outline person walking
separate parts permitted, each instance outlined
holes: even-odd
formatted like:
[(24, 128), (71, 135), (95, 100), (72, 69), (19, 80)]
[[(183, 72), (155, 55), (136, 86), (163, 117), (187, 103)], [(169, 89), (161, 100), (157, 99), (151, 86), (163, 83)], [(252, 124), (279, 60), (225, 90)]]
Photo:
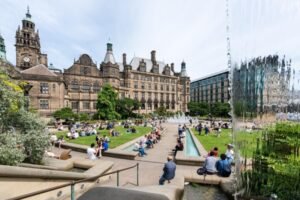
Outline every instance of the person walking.
[(170, 156), (168, 156), (167, 159), (167, 163), (165, 163), (163, 170), (163, 174), (160, 178), (159, 181), (159, 185), (164, 185), (164, 182), (167, 180), (170, 184), (170, 180), (171, 180), (175, 177), (176, 165), (173, 161), (173, 158)]

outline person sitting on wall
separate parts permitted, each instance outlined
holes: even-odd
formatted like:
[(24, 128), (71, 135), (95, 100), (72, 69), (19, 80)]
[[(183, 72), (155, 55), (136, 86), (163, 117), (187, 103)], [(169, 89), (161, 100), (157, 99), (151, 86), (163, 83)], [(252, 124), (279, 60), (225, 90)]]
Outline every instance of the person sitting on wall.
[(229, 177), (231, 173), (231, 164), (227, 158), (228, 157), (224, 154), (221, 154), (220, 158), (221, 159), (216, 162), (216, 168), (218, 172), (218, 176), (219, 175), (223, 177)]
[(233, 147), (235, 147), (231, 144), (229, 144), (228, 143), (227, 148), (225, 155), (226, 155), (229, 162), (232, 163), (234, 158), (234, 154)]
[(141, 157), (145, 157), (143, 156), (148, 154), (146, 153), (142, 143), (140, 143), (138, 151), (139, 151), (139, 156)]
[(93, 143), (89, 146), (91, 147), (87, 149), (87, 153), (88, 159), (92, 160), (96, 160), (97, 159), (96, 154), (97, 156), (97, 150), (95, 148), (95, 144)]
[(165, 163), (163, 170), (163, 174), (159, 180), (159, 185), (164, 185), (164, 182), (167, 180), (170, 184), (170, 180), (174, 179), (176, 170), (176, 165), (173, 161), (173, 159), (170, 155), (169, 157), (168, 155), (167, 160), (169, 162)]
[(218, 147), (214, 147), (208, 154), (207, 156), (209, 156), (211, 152), (215, 154), (213, 155), (216, 157), (218, 157)]
[(204, 163), (203, 167), (198, 169), (197, 172), (198, 175), (207, 175), (205, 174), (211, 175), (216, 173), (217, 172), (216, 167), (217, 158), (214, 156), (214, 152), (210, 152), (208, 157), (205, 159), (205, 163)]
[(175, 149), (173, 149), (174, 153), (174, 157), (176, 157), (177, 151), (183, 151), (184, 147), (184, 146), (181, 140), (179, 139), (178, 138), (177, 145), (176, 144)]
[(105, 139), (102, 144), (103, 146), (103, 150), (104, 152), (108, 150), (109, 148), (109, 144)]

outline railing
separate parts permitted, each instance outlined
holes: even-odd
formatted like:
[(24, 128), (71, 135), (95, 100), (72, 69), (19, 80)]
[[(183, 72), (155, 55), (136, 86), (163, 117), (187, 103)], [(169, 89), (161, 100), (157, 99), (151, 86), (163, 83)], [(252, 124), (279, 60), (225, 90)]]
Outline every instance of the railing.
[(135, 185), (139, 186), (139, 163), (138, 163), (133, 166), (130, 167), (117, 170), (104, 174), (83, 179), (82, 180), (74, 181), (60, 185), (45, 189), (30, 193), (7, 199), (8, 200), (18, 200), (22, 199), (27, 198), (41, 194), (55, 190), (69, 186), (71, 186), (71, 200), (75, 200), (75, 184), (81, 183), (83, 182), (92, 181), (105, 176), (117, 173), (117, 187), (119, 187), (119, 173), (136, 167), (137, 169), (137, 184)]

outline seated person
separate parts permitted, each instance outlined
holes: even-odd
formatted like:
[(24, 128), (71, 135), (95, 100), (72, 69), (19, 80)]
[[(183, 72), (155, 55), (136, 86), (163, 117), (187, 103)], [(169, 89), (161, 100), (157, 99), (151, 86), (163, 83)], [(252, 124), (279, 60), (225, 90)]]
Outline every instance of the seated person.
[(104, 152), (108, 150), (109, 146), (108, 142), (104, 140), (102, 144), (103, 150)]
[(119, 133), (115, 131), (114, 130), (113, 128), (111, 131), (111, 136), (116, 137), (114, 136), (119, 136)]
[(132, 127), (131, 130), (132, 133), (136, 133), (136, 131), (135, 127)]
[(95, 145), (93, 142), (90, 147), (90, 148), (87, 149), (87, 153), (88, 159), (92, 160), (96, 160), (97, 159), (96, 154), (97, 156), (97, 150), (95, 149)]
[(82, 137), (86, 136), (86, 134), (84, 130), (80, 131), (80, 134), (78, 134)]
[(45, 155), (46, 157), (55, 158), (59, 159), (59, 156), (54, 154), (53, 152), (45, 150)]
[(61, 148), (61, 144), (65, 142), (64, 140), (64, 136), (60, 136), (57, 141), (56, 144), (58, 144), (59, 150)]
[(136, 142), (134, 145), (133, 151), (138, 151), (140, 146), (139, 143), (140, 142)]
[(139, 156), (142, 157), (145, 155), (147, 155), (147, 153), (146, 153), (142, 144), (141, 143), (138, 150), (139, 152)]
[(227, 147), (227, 149), (225, 155), (226, 155), (229, 162), (232, 163), (233, 159), (234, 159), (234, 155), (233, 146), (232, 144), (228, 144)]
[(197, 172), (200, 175), (208, 174), (210, 175), (215, 174), (217, 171), (216, 166), (217, 158), (215, 157), (213, 152), (210, 152), (209, 156), (205, 159), (205, 162), (202, 168), (198, 169)]
[(72, 134), (71, 139), (76, 139), (80, 136), (79, 135), (76, 131), (73, 133)]
[(129, 128), (129, 124), (127, 122), (124, 124), (124, 128)]
[(50, 137), (50, 141), (53, 146), (57, 141), (58, 139), (56, 135), (54, 134), (53, 133)]
[(214, 147), (208, 154), (207, 156), (209, 156), (210, 152), (213, 152), (215, 157), (218, 157), (218, 147)]
[(103, 139), (109, 143), (110, 142), (110, 138), (107, 136), (105, 135), (104, 134)]
[(174, 158), (176, 155), (178, 150), (179, 151), (183, 151), (184, 147), (184, 146), (181, 140), (180, 139), (176, 142), (178, 142), (177, 145), (176, 144), (174, 151), (173, 149), (174, 153)]
[(216, 168), (218, 172), (218, 176), (219, 175), (223, 177), (229, 177), (231, 173), (231, 164), (227, 158), (228, 157), (224, 154), (221, 154), (220, 158), (221, 159), (216, 162)]
[(91, 135), (96, 135), (97, 133), (96, 129), (94, 127), (91, 131)]

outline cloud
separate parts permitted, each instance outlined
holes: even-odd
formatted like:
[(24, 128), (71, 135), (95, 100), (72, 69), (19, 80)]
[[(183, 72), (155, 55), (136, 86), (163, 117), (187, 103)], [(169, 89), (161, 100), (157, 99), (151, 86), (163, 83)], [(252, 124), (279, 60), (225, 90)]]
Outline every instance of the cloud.
[[(33, 19), (40, 33), (42, 51), (48, 54), (49, 62), (60, 68), (68, 68), (81, 53), (88, 53), (98, 64), (103, 60), (109, 38), (113, 45), (115, 57), (120, 62), (122, 53), (127, 53), (129, 61), (133, 56), (150, 58), (150, 50), (156, 49), (157, 53), (157, 58), (168, 63), (174, 62), (176, 70), (180, 71), (180, 64), (184, 58), (187, 65), (187, 70), (192, 79), (196, 79), (211, 73), (225, 69), (227, 61), (226, 53), (226, 29), (225, 0), (192, 0), (188, 1), (180, 0), (130, 0), (126, 1), (118, 0), (105, 1), (95, 0), (47, 0), (43, 1), (35, 0), (26, 0), (21, 3), (17, 0), (2, 0), (2, 11), (0, 15), (0, 30), (6, 41), (8, 58), (11, 62), (15, 63), (15, 32), (25, 15), (27, 5), (29, 5)], [(231, 18), (231, 39), (232, 59), (236, 61), (241, 59), (278, 52), (286, 55), (294, 60), (295, 65), (300, 65), (300, 53), (297, 49), (300, 45), (299, 33), (300, 5), (299, 1), (263, 0), (243, 1), (231, 0), (230, 14)]]

